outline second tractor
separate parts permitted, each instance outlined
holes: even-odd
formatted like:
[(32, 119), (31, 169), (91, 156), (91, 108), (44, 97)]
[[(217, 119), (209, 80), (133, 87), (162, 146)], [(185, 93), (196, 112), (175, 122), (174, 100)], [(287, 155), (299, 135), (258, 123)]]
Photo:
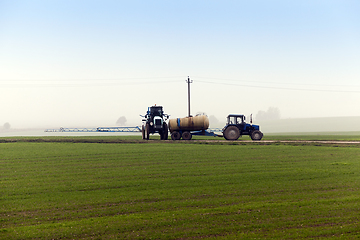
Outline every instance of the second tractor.
[(237, 140), (240, 136), (244, 135), (248, 135), (250, 136), (252, 140), (257, 141), (262, 139), (263, 135), (263, 134), (260, 130), (260, 129), (259, 125), (253, 125), (252, 122), (252, 118), (251, 116), (250, 123), (250, 124), (245, 122), (245, 117), (244, 115), (236, 114), (231, 114), (227, 116), (227, 122), (226, 126), (222, 130), (224, 138), (227, 140)]

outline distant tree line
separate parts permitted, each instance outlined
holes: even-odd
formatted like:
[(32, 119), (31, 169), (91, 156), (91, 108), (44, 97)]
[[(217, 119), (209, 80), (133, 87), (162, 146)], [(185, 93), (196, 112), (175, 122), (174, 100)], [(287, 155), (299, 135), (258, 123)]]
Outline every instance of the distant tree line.
[(257, 114), (256, 113), (255, 119), (258, 121), (275, 120), (281, 119), (280, 118), (280, 110), (276, 107), (268, 107), (270, 108), (266, 111), (259, 110)]
[(126, 117), (125, 116), (121, 116), (121, 118), (120, 116), (116, 122), (116, 125), (123, 126), (125, 126), (127, 121)]
[(3, 128), (4, 130), (8, 130), (12, 127), (11, 126), (7, 121), (6, 123), (4, 123)]

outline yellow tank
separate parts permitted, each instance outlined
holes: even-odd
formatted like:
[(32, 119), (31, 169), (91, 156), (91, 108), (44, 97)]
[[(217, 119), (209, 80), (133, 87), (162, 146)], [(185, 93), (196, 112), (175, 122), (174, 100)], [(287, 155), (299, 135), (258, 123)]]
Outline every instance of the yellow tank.
[(209, 125), (209, 120), (207, 116), (205, 115), (197, 115), (199, 116), (181, 118), (171, 119), (169, 121), (169, 129), (171, 133), (174, 131), (195, 131), (204, 130), (208, 129)]

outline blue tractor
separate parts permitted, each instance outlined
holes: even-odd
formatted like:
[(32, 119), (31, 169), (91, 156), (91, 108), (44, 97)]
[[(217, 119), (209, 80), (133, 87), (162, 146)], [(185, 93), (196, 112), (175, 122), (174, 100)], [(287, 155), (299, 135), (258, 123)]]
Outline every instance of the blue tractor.
[(226, 140), (237, 140), (240, 136), (244, 135), (248, 135), (250, 136), (252, 140), (257, 141), (261, 140), (263, 136), (263, 134), (260, 130), (259, 125), (253, 125), (252, 123), (252, 119), (250, 120), (250, 124), (246, 123), (245, 121), (245, 117), (244, 115), (236, 114), (229, 114), (227, 117), (227, 122), (226, 126), (222, 129), (223, 135)]
[(144, 139), (148, 140), (150, 134), (159, 133), (161, 141), (162, 140), (167, 140), (168, 138), (168, 127), (166, 121), (169, 117), (169, 115), (165, 114), (163, 111), (163, 107), (161, 106), (155, 106), (157, 105), (149, 107), (148, 106), (148, 110), (145, 116), (141, 116), (145, 119), (143, 119), (144, 123), (142, 126), (142, 139)]

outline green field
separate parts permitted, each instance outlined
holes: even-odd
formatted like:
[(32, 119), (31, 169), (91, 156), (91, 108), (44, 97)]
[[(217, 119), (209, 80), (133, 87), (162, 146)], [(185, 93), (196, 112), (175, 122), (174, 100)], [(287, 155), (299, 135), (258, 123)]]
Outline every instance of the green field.
[[(0, 239), (211, 239), (314, 239), (331, 237), (349, 239), (360, 238), (360, 144), (298, 143), (229, 142), (189, 141), (142, 141), (137, 137), (120, 138), (112, 137), (55, 137), (51, 138), (3, 138), (0, 142)], [(359, 140), (358, 136), (351, 136), (349, 140)], [(302, 138), (297, 136), (286, 136), (291, 139)]]

